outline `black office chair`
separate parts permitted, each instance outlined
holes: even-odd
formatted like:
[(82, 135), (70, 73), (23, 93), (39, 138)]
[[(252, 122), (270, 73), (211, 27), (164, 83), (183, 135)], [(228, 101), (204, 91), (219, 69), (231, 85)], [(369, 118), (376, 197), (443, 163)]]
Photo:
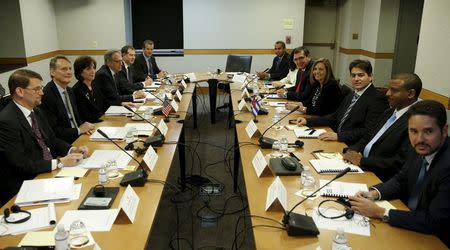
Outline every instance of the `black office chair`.
[(1, 96), (0, 97), (0, 111), (4, 109), (12, 99), (11, 95), (7, 94), (9, 95)]

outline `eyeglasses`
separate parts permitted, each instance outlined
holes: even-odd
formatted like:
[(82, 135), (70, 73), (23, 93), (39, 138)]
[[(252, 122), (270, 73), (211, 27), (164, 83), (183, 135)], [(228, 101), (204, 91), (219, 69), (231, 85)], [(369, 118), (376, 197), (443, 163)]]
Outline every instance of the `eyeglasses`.
[(43, 91), (43, 86), (36, 86), (38, 87), (30, 88), (24, 88), (27, 89), (31, 90), (37, 93), (41, 91)]

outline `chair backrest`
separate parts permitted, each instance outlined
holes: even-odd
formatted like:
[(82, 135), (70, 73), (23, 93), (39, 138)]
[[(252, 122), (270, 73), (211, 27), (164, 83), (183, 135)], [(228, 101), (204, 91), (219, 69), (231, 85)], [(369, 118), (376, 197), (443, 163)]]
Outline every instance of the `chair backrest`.
[(252, 56), (242, 56), (232, 55), (228, 55), (226, 64), (226, 68), (225, 71), (228, 72), (245, 72), (250, 73), (252, 60)]
[(0, 97), (0, 111), (3, 110), (12, 99), (11, 95), (6, 95), (2, 97)]
[(345, 84), (341, 84), (341, 90), (343, 99), (344, 98), (349, 94), (353, 93), (353, 89), (349, 87), (349, 86), (344, 83)]

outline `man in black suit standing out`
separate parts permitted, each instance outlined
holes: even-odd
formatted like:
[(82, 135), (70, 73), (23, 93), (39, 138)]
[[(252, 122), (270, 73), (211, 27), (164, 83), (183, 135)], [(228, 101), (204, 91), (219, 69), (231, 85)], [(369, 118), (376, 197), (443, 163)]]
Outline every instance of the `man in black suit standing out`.
[(167, 75), (167, 71), (160, 70), (153, 55), (154, 46), (154, 42), (151, 40), (145, 40), (142, 47), (143, 53), (136, 56), (136, 60), (133, 66), (135, 77), (134, 81), (145, 81), (149, 77), (153, 79), (161, 78)]
[(298, 125), (317, 126), (329, 126), (336, 132), (327, 132), (320, 135), (318, 139), (329, 141), (338, 141), (346, 143), (348, 145), (352, 145), (358, 141), (367, 133), (369, 128), (373, 127), (378, 120), (381, 114), (389, 107), (385, 96), (374, 87), (372, 83), (372, 67), (369, 61), (357, 59), (350, 63), (349, 68), (353, 88), (354, 92), (345, 97), (335, 112), (329, 115), (305, 119), (303, 117), (298, 119)]
[(412, 105), (417, 102), (419, 96), (422, 88), (422, 83), (419, 77), (415, 74), (404, 73), (395, 75), (390, 82), (388, 90), (386, 94), (391, 108), (385, 111), (380, 118), (378, 123), (372, 128), (370, 132), (365, 134), (363, 138), (349, 148), (344, 155), (345, 160), (366, 170), (374, 172), (382, 181), (387, 181), (401, 170), (401, 167), (404, 163), (408, 152), (411, 148), (408, 138), (407, 125), (407, 115), (405, 114)]
[(257, 75), (260, 79), (279, 80), (280, 80), (287, 76), (287, 75), (289, 71), (289, 53), (286, 52), (286, 46), (284, 42), (282, 41), (277, 41), (275, 44), (274, 50), (276, 55), (273, 60), (273, 62), (272, 66), (268, 71), (258, 72), (257, 71)]
[(44, 95), (41, 106), (45, 114), (50, 125), (58, 138), (62, 139), (71, 144), (82, 134), (92, 134), (95, 130), (95, 126), (88, 122), (81, 121), (76, 104), (75, 97), (71, 88), (68, 87), (73, 77), (71, 62), (65, 56), (56, 56), (50, 60), (50, 73), (52, 80), (44, 88)]
[[(450, 139), (447, 134), (448, 130), (445, 107), (436, 101), (424, 100), (413, 105), (408, 112), (408, 132), (410, 142), (415, 151), (409, 155), (401, 171), (387, 182), (375, 185), (369, 192), (358, 192), (351, 200), (352, 209), (356, 212), (365, 216), (381, 219), (393, 226), (400, 227), (416, 231), (436, 235), (450, 248), (450, 239), (448, 235), (450, 228)], [(372, 201), (377, 200), (390, 200), (400, 198), (407, 205), (410, 211), (395, 209), (386, 209), (378, 206)]]
[(41, 100), (43, 95), (42, 78), (39, 74), (29, 70), (22, 69), (16, 71), (10, 76), (8, 84), (12, 99), (0, 114), (0, 161), (2, 165), (0, 169), (0, 204), (4, 204), (18, 192), (24, 180), (32, 179), (38, 174), (51, 171), (64, 166), (75, 166), (82, 158), (87, 156), (88, 149), (84, 146), (80, 147), (72, 147), (66, 142), (56, 137), (49, 125), (45, 117), (37, 106), (41, 104)]
[(97, 85), (102, 93), (108, 101), (109, 106), (114, 105), (123, 105), (132, 106), (132, 102), (136, 99), (140, 99), (145, 98), (145, 94), (142, 90), (136, 91), (129, 87), (126, 78), (120, 73), (122, 68), (122, 58), (120, 50), (108, 50), (104, 56), (104, 60), (105, 64), (96, 72), (95, 80)]
[(136, 57), (136, 53), (134, 47), (130, 46), (131, 45), (127, 45), (121, 48), (122, 60), (123, 60), (121, 72), (119, 72), (123, 74), (124, 78), (126, 78), (128, 83), (132, 89), (137, 90), (143, 89), (144, 86), (149, 86), (152, 84), (153, 80), (149, 77), (147, 77), (145, 81), (135, 81), (135, 78), (134, 73), (132, 69), (132, 65), (134, 64)]

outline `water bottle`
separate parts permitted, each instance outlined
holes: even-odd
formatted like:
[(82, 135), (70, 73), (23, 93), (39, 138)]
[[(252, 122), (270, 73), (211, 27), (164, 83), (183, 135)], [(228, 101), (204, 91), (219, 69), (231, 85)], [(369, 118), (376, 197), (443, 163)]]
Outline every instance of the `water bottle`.
[(306, 165), (304, 167), (303, 165), (303, 170), (301, 174), (300, 180), (300, 184), (302, 188), (304, 186), (304, 184), (306, 177), (311, 176), (310, 167)]
[(98, 171), (98, 176), (99, 184), (106, 184), (108, 181), (107, 170), (107, 166), (108, 168), (107, 164), (103, 164), (99, 170)]
[(57, 227), (57, 232), (56, 232), (54, 237), (55, 241), (55, 250), (66, 250), (70, 249), (69, 246), (69, 239), (68, 241), (69, 234), (65, 229), (63, 224), (59, 224)]
[(144, 115), (144, 119), (150, 122), (151, 122), (153, 113), (153, 108), (149, 108), (145, 110)]
[(347, 246), (347, 241), (344, 229), (342, 227), (338, 227), (336, 231), (336, 233), (333, 239), (332, 240), (332, 250), (345, 250), (352, 249)]
[(281, 143), (279, 140), (275, 140), (272, 145), (272, 150), (271, 157), (276, 158), (280, 157), (281, 155), (280, 151)]
[(282, 137), (282, 139), (280, 141), (280, 153), (285, 154), (289, 153), (288, 152), (288, 141), (286, 137)]
[(129, 130), (126, 134), (125, 138), (126, 144), (129, 144), (134, 142), (133, 131)]

